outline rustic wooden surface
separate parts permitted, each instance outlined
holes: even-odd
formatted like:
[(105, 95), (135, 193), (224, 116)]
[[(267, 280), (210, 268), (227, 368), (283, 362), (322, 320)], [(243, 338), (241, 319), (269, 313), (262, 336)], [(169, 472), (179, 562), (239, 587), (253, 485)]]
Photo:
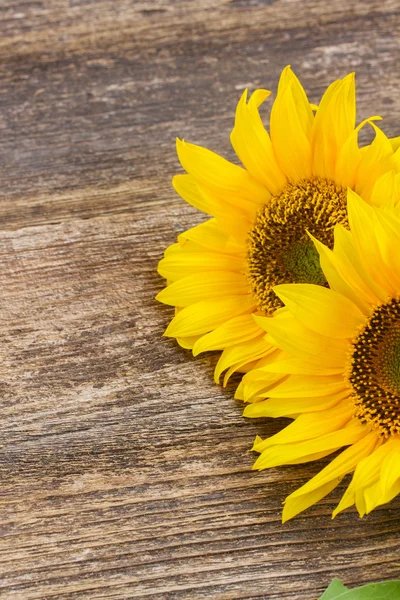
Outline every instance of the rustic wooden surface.
[(357, 71), (359, 115), (383, 114), (387, 133), (400, 135), (400, 14), (398, 0), (194, 0), (177, 2), (169, 0), (1, 0), (0, 7), (0, 134), (1, 138), (0, 285), (1, 400), (0, 405), (0, 598), (6, 600), (238, 599), (315, 600), (335, 575), (351, 586), (376, 579), (400, 577), (400, 499), (361, 520), (351, 511), (331, 521), (329, 515), (341, 492), (337, 492), (286, 526), (280, 524), (281, 500), (318, 469), (313, 465), (251, 473), (253, 458), (248, 449), (257, 431), (261, 436), (278, 430), (280, 423), (244, 420), (231, 390), (217, 389), (210, 380), (216, 356), (194, 359), (172, 341), (160, 338), (172, 311), (152, 300), (163, 284), (156, 272), (156, 263), (178, 232), (202, 219), (173, 193), (169, 180), (179, 169), (174, 150), (175, 135), (202, 144), (231, 157), (229, 138), (235, 105), (244, 87), (275, 87), (280, 69), (290, 62), (315, 102), (330, 81), (352, 70)]

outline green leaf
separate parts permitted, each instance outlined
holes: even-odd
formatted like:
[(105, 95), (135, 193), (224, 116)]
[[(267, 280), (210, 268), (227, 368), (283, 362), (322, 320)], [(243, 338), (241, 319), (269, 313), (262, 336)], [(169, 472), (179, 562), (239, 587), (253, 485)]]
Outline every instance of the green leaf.
[(400, 600), (400, 580), (397, 580), (370, 584), (350, 590), (346, 589), (340, 581), (335, 579), (330, 585), (320, 600)]
[(330, 584), (326, 591), (324, 593), (321, 597), (320, 600), (334, 600), (342, 593), (346, 591), (347, 591), (347, 589), (339, 579), (335, 578)]

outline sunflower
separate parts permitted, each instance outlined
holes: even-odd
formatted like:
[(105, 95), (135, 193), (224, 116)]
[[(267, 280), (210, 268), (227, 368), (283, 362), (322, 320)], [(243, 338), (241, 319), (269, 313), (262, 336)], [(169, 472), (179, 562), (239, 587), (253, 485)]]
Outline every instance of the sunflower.
[(281, 350), (281, 354), (267, 365), (245, 375), (237, 395), (251, 402), (243, 412), (246, 417), (289, 417), (294, 420), (278, 433), (264, 440), (257, 436), (253, 449), (260, 453), (253, 467), (259, 470), (282, 465), (303, 463), (324, 457), (341, 448), (347, 447), (313, 478), (286, 498), (283, 511), (284, 522), (318, 501), (336, 487), (346, 474), (355, 473), (333, 515), (355, 504), (361, 517), (380, 505), (388, 502), (400, 492), (400, 218), (395, 202), (399, 197), (398, 186), (392, 186), (380, 208), (368, 206), (354, 191), (348, 191), (348, 215), (350, 231), (337, 224), (333, 250), (314, 239), (323, 272), (331, 289), (311, 284), (280, 284), (273, 289), (284, 305), (272, 318), (255, 317), (259, 325), (267, 332), (269, 341)]
[[(311, 283), (327, 285), (327, 280), (320, 267), (318, 254), (308, 235), (307, 231), (331, 248), (333, 244), (333, 228), (339, 223), (347, 227), (346, 190), (349, 186), (373, 205), (378, 203), (400, 158), (397, 139), (392, 143), (372, 121), (380, 117), (371, 117), (355, 128), (356, 101), (353, 73), (331, 84), (324, 94), (318, 107), (310, 103), (300, 83), (288, 66), (283, 70), (270, 116), (270, 136), (264, 127), (258, 109), (271, 92), (257, 89), (248, 100), (245, 90), (237, 106), (231, 142), (244, 168), (230, 162), (205, 148), (177, 140), (177, 151), (181, 164), (187, 173), (173, 177), (173, 186), (182, 199), (212, 217), (178, 236), (178, 241), (167, 249), (157, 269), (169, 284), (156, 296), (159, 301), (175, 307), (175, 314), (164, 335), (173, 338), (196, 355), (205, 351), (218, 350), (222, 352), (215, 370), (215, 381), (226, 371), (224, 386), (233, 372), (259, 367), (275, 355), (277, 350), (265, 339), (265, 334), (252, 315), (270, 316), (283, 304), (272, 288), (279, 283)], [(368, 122), (375, 129), (375, 139), (368, 147), (360, 148), (358, 142), (359, 129)]]

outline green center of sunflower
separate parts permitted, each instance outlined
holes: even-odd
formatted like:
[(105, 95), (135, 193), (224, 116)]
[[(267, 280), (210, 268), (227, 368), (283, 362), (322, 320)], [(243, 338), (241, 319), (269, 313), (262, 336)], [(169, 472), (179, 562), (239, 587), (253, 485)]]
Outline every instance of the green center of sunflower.
[(288, 274), (295, 278), (298, 283), (305, 282), (320, 285), (326, 285), (326, 279), (321, 269), (320, 264), (319, 255), (312, 241), (308, 238), (292, 245), (292, 247), (287, 249), (287, 252), (282, 255), (282, 263)]
[(356, 415), (362, 422), (369, 423), (385, 437), (400, 432), (400, 298), (395, 298), (375, 308), (366, 325), (354, 342), (349, 380), (353, 388), (356, 411)]
[(262, 207), (249, 234), (248, 245), (248, 277), (259, 307), (265, 314), (270, 314), (282, 304), (271, 288), (280, 283), (308, 283), (328, 285), (321, 269), (317, 250), (307, 234), (307, 231), (329, 247), (333, 248), (333, 231), (336, 224), (347, 225), (346, 198), (346, 190), (332, 181), (316, 177), (285, 186), (280, 195), (273, 196), (268, 204)]

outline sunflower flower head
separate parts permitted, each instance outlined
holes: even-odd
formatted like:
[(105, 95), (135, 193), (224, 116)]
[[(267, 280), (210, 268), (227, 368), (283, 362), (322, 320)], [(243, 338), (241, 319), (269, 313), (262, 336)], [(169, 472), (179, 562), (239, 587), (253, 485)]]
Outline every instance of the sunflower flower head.
[[(282, 72), (270, 115), (269, 132), (265, 129), (258, 108), (271, 94), (267, 90), (256, 90), (249, 98), (246, 90), (238, 102), (231, 139), (232, 145), (243, 166), (239, 166), (202, 147), (178, 140), (177, 153), (186, 173), (173, 177), (174, 188), (184, 200), (209, 216), (208, 220), (179, 235), (177, 242), (168, 248), (157, 270), (167, 281), (167, 286), (156, 296), (159, 301), (175, 307), (175, 315), (165, 333), (196, 354), (212, 350), (222, 351), (215, 370), (216, 382), (225, 370), (224, 385), (234, 371), (246, 372), (269, 362), (279, 351), (265, 336), (265, 331), (252, 316), (271, 316), (284, 304), (273, 287), (286, 283), (310, 283), (326, 286), (327, 280), (309, 233), (332, 249), (335, 224), (347, 227), (346, 192), (348, 187), (360, 194), (367, 203), (378, 206), (388, 189), (398, 189), (400, 182), (397, 172), (400, 162), (400, 152), (374, 123), (379, 117), (372, 117), (356, 126), (355, 82), (353, 73), (332, 83), (324, 93), (318, 107), (310, 103), (303, 88), (289, 66)], [(376, 133), (373, 142), (364, 148), (359, 148), (358, 133), (367, 122)]]
[(319, 256), (313, 243), (307, 235), (307, 230), (331, 247), (333, 243), (333, 226), (338, 223), (347, 224), (346, 193), (344, 188), (327, 179), (312, 177), (300, 181), (296, 184), (287, 184), (281, 194), (273, 197), (259, 212), (249, 233), (247, 257), (248, 263), (248, 279), (259, 308), (266, 314), (270, 314), (282, 304), (272, 288), (277, 284), (283, 281), (300, 283), (305, 282), (326, 285), (326, 279), (320, 267)]
[(398, 192), (394, 191), (381, 201), (382, 207), (370, 207), (354, 191), (348, 190), (348, 215), (350, 231), (337, 224), (333, 250), (314, 239), (321, 266), (331, 289), (311, 284), (282, 284), (274, 288), (284, 307), (271, 318), (257, 317), (257, 322), (267, 333), (268, 339), (282, 352), (267, 363), (244, 376), (236, 396), (249, 402), (244, 412), (247, 417), (288, 417), (294, 420), (277, 434), (265, 440), (257, 438), (253, 448), (260, 454), (253, 468), (262, 469), (317, 460), (345, 447), (324, 469), (285, 500), (283, 520), (289, 519), (318, 501), (336, 487), (346, 474), (354, 475), (333, 515), (355, 504), (360, 516), (388, 502), (400, 492), (400, 260), (398, 250), (400, 246), (400, 218), (395, 207)]

